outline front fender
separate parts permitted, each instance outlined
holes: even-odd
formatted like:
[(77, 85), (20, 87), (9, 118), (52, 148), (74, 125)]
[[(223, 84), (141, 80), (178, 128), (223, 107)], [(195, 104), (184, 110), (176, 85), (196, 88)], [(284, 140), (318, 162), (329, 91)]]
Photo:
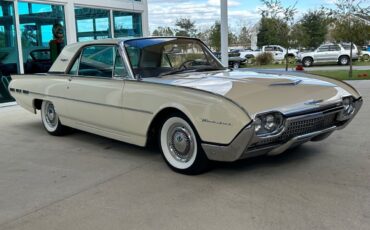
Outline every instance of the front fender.
[(139, 132), (143, 135), (147, 133), (151, 123), (158, 113), (164, 109), (169, 108), (175, 108), (184, 113), (190, 120), (193, 124), (203, 142), (223, 144), (229, 144), (235, 137), (251, 120), (249, 116), (243, 109), (233, 102), (222, 96), (190, 88), (167, 85), (134, 81), (130, 81), (125, 84), (124, 103), (124, 107), (140, 110), (150, 111), (153, 114), (140, 116), (141, 120), (133, 119), (132, 123), (127, 125), (128, 129), (132, 127), (132, 132)]

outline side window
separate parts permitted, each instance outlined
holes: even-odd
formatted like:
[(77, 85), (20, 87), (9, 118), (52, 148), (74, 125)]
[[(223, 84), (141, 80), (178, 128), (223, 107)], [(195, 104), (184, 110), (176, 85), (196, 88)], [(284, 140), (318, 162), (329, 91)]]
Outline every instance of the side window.
[(128, 46), (126, 47), (127, 53), (131, 62), (132, 68), (138, 68), (139, 66), (140, 53), (140, 49), (136, 48), (137, 47)]
[(318, 52), (325, 52), (329, 51), (329, 46), (326, 45), (324, 46), (319, 47)]
[(274, 50), (274, 48), (272, 47), (265, 47), (265, 52), (275, 51)]
[(331, 45), (330, 47), (330, 51), (339, 51), (342, 49), (337, 45)]
[(75, 75), (79, 74), (78, 73), (79, 59), (80, 61), (79, 56), (75, 61), (73, 65), (68, 74)]
[(126, 67), (120, 54), (118, 50), (119, 49), (115, 49), (115, 59), (114, 70), (114, 74), (113, 76), (117, 78), (124, 77), (122, 78), (126, 78), (128, 77), (128, 73)]
[(115, 56), (115, 46), (105, 45), (98, 45), (94, 46), (89, 46), (83, 49), (81, 57), (79, 66), (78, 75), (83, 76), (90, 76), (106, 78), (112, 78), (113, 69)]

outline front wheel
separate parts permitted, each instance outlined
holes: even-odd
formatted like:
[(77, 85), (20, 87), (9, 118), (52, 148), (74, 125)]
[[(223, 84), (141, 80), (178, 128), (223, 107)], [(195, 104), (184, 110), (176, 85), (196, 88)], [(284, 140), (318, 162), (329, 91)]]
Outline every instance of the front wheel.
[(57, 113), (52, 102), (48, 101), (44, 101), (42, 102), (41, 111), (41, 116), (43, 125), (46, 131), (50, 134), (56, 136), (60, 136), (65, 134), (67, 129), (67, 127), (63, 126), (60, 121)]
[(159, 139), (163, 157), (171, 169), (175, 171), (183, 174), (194, 175), (199, 174), (204, 172), (208, 169), (209, 165), (209, 161), (201, 148), (200, 141), (197, 134), (195, 130), (187, 119), (183, 116), (179, 115), (175, 115), (170, 117), (165, 120), (162, 126), (160, 131), (160, 135)]
[(239, 69), (240, 67), (240, 63), (239, 62), (235, 62), (234, 64), (233, 62), (233, 69)]
[(302, 61), (302, 63), (304, 67), (308, 67), (312, 66), (313, 62), (312, 58), (304, 58)]

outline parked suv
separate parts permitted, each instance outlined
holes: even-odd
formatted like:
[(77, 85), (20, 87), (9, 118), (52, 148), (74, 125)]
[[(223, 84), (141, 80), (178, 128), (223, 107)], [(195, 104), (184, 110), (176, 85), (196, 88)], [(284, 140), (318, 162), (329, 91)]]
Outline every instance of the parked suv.
[[(307, 52), (299, 53), (298, 58), (306, 68), (314, 64), (323, 63), (337, 63), (340, 65), (348, 65), (350, 58), (350, 44), (344, 44), (326, 44), (322, 45), (313, 52)], [(353, 45), (352, 50), (352, 60), (358, 60), (358, 50), (356, 46), (357, 45)]]

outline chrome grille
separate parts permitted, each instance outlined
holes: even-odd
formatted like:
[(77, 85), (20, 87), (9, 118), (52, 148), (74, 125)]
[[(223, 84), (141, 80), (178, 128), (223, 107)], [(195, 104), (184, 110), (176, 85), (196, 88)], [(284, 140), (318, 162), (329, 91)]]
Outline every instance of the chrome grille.
[(288, 120), (286, 122), (286, 128), (281, 135), (276, 137), (266, 138), (261, 139), (255, 146), (270, 144), (274, 144), (283, 143), (297, 136), (317, 131), (325, 129), (331, 127), (336, 124), (336, 119), (337, 113), (331, 113), (327, 114), (322, 114), (318, 116), (310, 116), (303, 118), (299, 118)]
[(279, 138), (279, 140), (284, 141), (288, 140), (296, 136), (297, 136), (321, 130), (328, 128), (334, 125), (335, 123), (336, 114), (329, 114), (327, 115), (326, 115), (314, 118), (311, 118), (303, 120), (293, 121), (289, 123), (287, 128)]

